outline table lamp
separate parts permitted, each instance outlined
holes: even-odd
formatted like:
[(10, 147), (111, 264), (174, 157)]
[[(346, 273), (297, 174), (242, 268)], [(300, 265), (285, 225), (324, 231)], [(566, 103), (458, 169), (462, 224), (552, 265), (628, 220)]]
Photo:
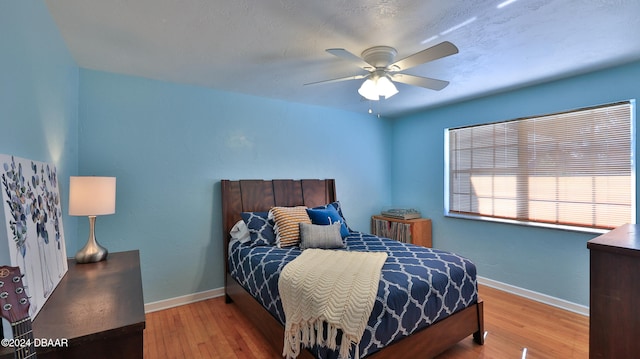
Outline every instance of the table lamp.
[(91, 263), (105, 260), (108, 254), (108, 250), (100, 245), (97, 241), (95, 235), (95, 223), (97, 215), (106, 215), (115, 213), (116, 190), (116, 177), (79, 176), (70, 176), (69, 199), (69, 215), (76, 216), (88, 216), (90, 225), (88, 241), (85, 246), (76, 253), (75, 258), (77, 263)]

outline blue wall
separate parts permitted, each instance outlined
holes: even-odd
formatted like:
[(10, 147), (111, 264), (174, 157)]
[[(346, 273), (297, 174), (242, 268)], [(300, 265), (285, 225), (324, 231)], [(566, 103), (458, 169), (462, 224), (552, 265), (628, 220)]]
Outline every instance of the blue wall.
[[(96, 237), (112, 252), (140, 248), (145, 302), (151, 302), (223, 286), (223, 262), (221, 226), (220, 179), (263, 178), (336, 178), (338, 196), (350, 226), (360, 230), (369, 230), (369, 216), (390, 203), (389, 142), (390, 122), (365, 114), (357, 114), (230, 93), (199, 87), (182, 85), (82, 69), (80, 75), (79, 174), (117, 176), (117, 214), (97, 218)], [(87, 224), (80, 221), (79, 232), (86, 231)]]
[(117, 214), (98, 218), (97, 238), (112, 251), (140, 249), (146, 303), (223, 286), (220, 222), (219, 180), (225, 178), (335, 178), (349, 224), (359, 230), (368, 230), (370, 215), (393, 203), (416, 207), (434, 221), (434, 246), (464, 254), (478, 263), (479, 275), (581, 304), (588, 305), (588, 253), (585, 242), (596, 235), (582, 233), (449, 218), (443, 217), (443, 148), (444, 128), (510, 119), (640, 97), (640, 62), (523, 89), (426, 111), (389, 122), (364, 114), (357, 114), (127, 76), (78, 69), (42, 1), (0, 1), (0, 123), (0, 152), (54, 163), (59, 170), (67, 253), (72, 256), (84, 243), (88, 229), (87, 221), (66, 215), (69, 175), (105, 175), (118, 177)]
[(585, 243), (598, 234), (592, 234), (452, 218), (443, 216), (444, 200), (444, 128), (506, 120), (544, 114), (640, 97), (640, 61), (632, 64), (483, 98), (434, 109), (402, 118), (393, 124), (392, 195), (394, 203), (401, 203), (418, 207), (425, 216), (432, 218), (433, 222), (434, 247), (455, 251), (470, 258), (478, 265), (479, 275), (495, 280), (542, 293), (583, 305), (589, 305), (589, 254)]
[[(60, 195), (63, 201), (63, 224), (68, 254), (74, 255), (76, 248), (76, 219), (66, 214), (68, 194), (68, 177), (77, 172), (77, 159), (78, 145), (77, 141), (78, 69), (49, 14), (47, 7), (40, 1), (2, 1), (0, 3), (0, 117), (0, 153), (56, 164), (59, 176)], [(0, 234), (0, 263), (9, 263), (8, 254), (3, 249), (7, 242), (5, 232)]]

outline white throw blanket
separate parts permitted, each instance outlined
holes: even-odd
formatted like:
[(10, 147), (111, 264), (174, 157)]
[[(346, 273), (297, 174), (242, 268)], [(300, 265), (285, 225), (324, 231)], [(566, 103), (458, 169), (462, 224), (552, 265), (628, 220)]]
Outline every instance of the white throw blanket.
[[(283, 356), (294, 359), (300, 352), (300, 345), (310, 347), (316, 344), (333, 349), (337, 347), (336, 340), (338, 329), (342, 330), (340, 357), (347, 358), (352, 344), (356, 344), (356, 356), (358, 356), (357, 346), (364, 332), (375, 301), (382, 267), (387, 257), (386, 252), (354, 252), (334, 250), (305, 249), (300, 256), (285, 266), (280, 275), (278, 285), (286, 320)], [(323, 327), (324, 322), (327, 326), (325, 334)]]

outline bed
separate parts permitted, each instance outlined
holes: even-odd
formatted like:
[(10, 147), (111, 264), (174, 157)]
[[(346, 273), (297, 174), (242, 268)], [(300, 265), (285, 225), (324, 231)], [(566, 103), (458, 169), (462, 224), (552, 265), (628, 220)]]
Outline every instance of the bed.
[[(249, 291), (256, 291), (239, 284), (238, 271), (229, 267), (234, 258), (230, 254), (242, 250), (249, 250), (234, 242), (230, 243), (230, 230), (240, 220), (242, 212), (264, 212), (275, 206), (289, 207), (301, 205), (312, 208), (337, 202), (334, 179), (318, 179), (296, 180), (283, 179), (279, 180), (221, 180), (222, 220), (225, 266), (225, 294), (227, 303), (234, 303), (263, 335), (276, 351), (281, 353), (283, 346), (284, 328), (281, 317), (274, 308), (268, 309), (260, 295), (252, 296)], [(477, 344), (483, 344), (483, 302), (477, 295), (475, 280), (475, 267), (473, 267), (473, 279), (475, 294), (470, 301), (444, 317), (426, 325), (422, 324), (416, 331), (407, 336), (403, 335), (381, 348), (369, 346), (364, 352), (364, 356), (374, 358), (417, 357), (432, 358), (470, 335)], [(387, 246), (395, 246), (394, 241), (382, 239), (358, 232), (353, 232), (344, 240), (357, 244), (357, 240), (378, 241), (374, 243), (385, 246), (380, 250), (388, 250)], [(408, 250), (425, 253), (418, 256), (442, 255), (440, 251), (417, 247), (409, 247)], [(300, 358), (324, 357), (325, 353), (317, 349), (310, 351), (306, 350), (301, 353)], [(398, 251), (407, 251), (403, 243)], [(285, 255), (295, 254), (295, 250), (290, 250)], [(458, 260), (454, 253), (452, 258)], [(375, 318), (370, 318), (373, 324)]]

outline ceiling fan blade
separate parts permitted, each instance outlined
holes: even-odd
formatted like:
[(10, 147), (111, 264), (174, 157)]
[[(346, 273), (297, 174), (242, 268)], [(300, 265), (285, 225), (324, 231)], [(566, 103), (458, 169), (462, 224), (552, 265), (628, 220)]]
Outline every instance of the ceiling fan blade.
[(365, 61), (360, 57), (344, 49), (340, 48), (333, 48), (331, 49), (326, 49), (326, 52), (343, 59), (349, 61), (353, 63), (359, 67), (368, 71), (371, 71), (375, 69), (375, 67)]
[(426, 49), (395, 62), (388, 67), (390, 71), (396, 71), (405, 70), (421, 64), (458, 53), (458, 49), (452, 42), (445, 41), (441, 43)]
[(304, 84), (305, 86), (310, 85), (324, 84), (338, 82), (350, 80), (353, 80), (362, 79), (370, 75), (368, 74), (364, 75), (358, 75), (345, 77), (327, 80), (320, 81), (309, 83)]
[(398, 82), (421, 87), (438, 91), (448, 86), (449, 82), (447, 81), (429, 78), (411, 75), (405, 74), (393, 74), (391, 76), (392, 80)]

